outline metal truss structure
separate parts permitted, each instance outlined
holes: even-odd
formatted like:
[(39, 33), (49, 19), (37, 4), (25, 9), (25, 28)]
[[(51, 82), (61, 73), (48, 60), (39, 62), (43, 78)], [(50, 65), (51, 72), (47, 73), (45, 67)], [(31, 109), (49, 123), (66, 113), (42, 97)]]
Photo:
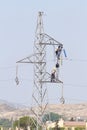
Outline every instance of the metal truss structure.
[[(48, 103), (48, 102), (47, 85), (45, 84), (50, 83), (55, 83), (63, 85), (63, 82), (59, 80), (58, 75), (56, 76), (58, 77), (56, 77), (54, 82), (51, 82), (51, 75), (50, 73), (46, 71), (46, 46), (59, 46), (57, 45), (63, 46), (63, 44), (57, 41), (53, 38), (47, 34), (44, 33), (43, 24), (42, 15), (43, 17), (43, 12), (39, 12), (38, 15), (36, 31), (35, 36), (34, 46), (34, 50), (33, 54), (28, 57), (25, 58), (21, 60), (17, 61), (17, 63), (33, 63), (34, 69), (34, 82), (33, 86), (32, 101), (32, 105), (31, 109), (36, 118), (38, 123), (42, 126), (43, 126), (43, 122), (42, 119), (47, 107)], [(61, 101), (63, 103), (64, 103), (64, 99), (62, 94)], [(58, 69), (60, 68), (57, 68), (57, 72), (59, 71)], [(17, 75), (16, 77), (16, 82), (17, 80)], [(62, 88), (63, 90), (63, 87)]]

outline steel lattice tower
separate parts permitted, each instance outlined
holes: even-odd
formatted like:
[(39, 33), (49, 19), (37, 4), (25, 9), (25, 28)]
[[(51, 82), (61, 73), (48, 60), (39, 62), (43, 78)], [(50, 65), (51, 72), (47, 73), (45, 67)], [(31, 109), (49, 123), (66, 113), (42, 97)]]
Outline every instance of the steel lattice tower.
[[(52, 83), (50, 79), (51, 79), (51, 74), (46, 71), (46, 46), (50, 46), (50, 45), (54, 46), (54, 47), (59, 45), (62, 46), (63, 46), (63, 44), (55, 40), (55, 39), (48, 35), (44, 33), (43, 24), (42, 15), (43, 17), (43, 12), (39, 12), (38, 14), (37, 25), (35, 34), (34, 49), (33, 55), (30, 56), (23, 59), (19, 61), (16, 62), (19, 63), (33, 63), (34, 67), (34, 82), (33, 86), (32, 101), (32, 105), (31, 109), (36, 118), (38, 123), (42, 126), (43, 126), (42, 118), (46, 110), (48, 104), (48, 100), (47, 87), (46, 83)], [(58, 75), (57, 73), (57, 78), (56, 78), (54, 83), (55, 83), (63, 85), (63, 82), (59, 80)], [(18, 78), (16, 75), (16, 81), (18, 85), (19, 81), (18, 83)], [(62, 98), (62, 104), (64, 101), (64, 99), (62, 95), (61, 100)], [(59, 68), (57, 68), (57, 72), (59, 72)]]
[[(34, 58), (34, 84), (32, 98), (32, 109), (33, 113), (37, 116), (38, 121), (42, 126), (42, 117), (44, 113), (46, 107), (48, 103), (47, 94), (47, 89), (46, 85), (42, 83), (43, 79), (45, 80), (46, 74), (46, 51), (45, 49), (46, 45), (41, 43), (45, 42), (44, 41), (44, 37), (41, 35), (44, 33), (43, 26), (43, 22), (42, 18), (43, 12), (39, 12), (38, 15), (37, 23), (36, 32), (34, 44), (34, 55), (35, 53)], [(36, 110), (35, 108), (36, 106)]]

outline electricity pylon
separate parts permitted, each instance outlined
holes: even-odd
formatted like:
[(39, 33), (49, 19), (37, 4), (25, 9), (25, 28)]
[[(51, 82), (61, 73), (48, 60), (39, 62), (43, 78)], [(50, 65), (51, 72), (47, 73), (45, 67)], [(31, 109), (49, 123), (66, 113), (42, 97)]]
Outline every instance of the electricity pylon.
[[(47, 106), (48, 104), (48, 100), (47, 87), (46, 83), (54, 83), (52, 82), (51, 81), (51, 74), (46, 71), (46, 47), (47, 45), (51, 46), (49, 45), (56, 46), (63, 46), (63, 44), (55, 40), (55, 39), (48, 35), (44, 33), (43, 25), (43, 21), (42, 16), (43, 16), (43, 12), (39, 12), (38, 14), (37, 25), (35, 34), (34, 49), (33, 55), (32, 55), (21, 60), (17, 61), (17, 63), (33, 63), (34, 67), (34, 81), (33, 86), (32, 101), (32, 105), (31, 109), (36, 118), (38, 123), (42, 126), (43, 126), (43, 122), (42, 120), (43, 116), (46, 111)], [(53, 82), (59, 84), (57, 83), (63, 84), (63, 82), (58, 79), (58, 75), (56, 79), (55, 77), (55, 82)], [(16, 75), (16, 81), (18, 80)], [(59, 69), (58, 67), (57, 69)], [(18, 81), (17, 83), (19, 83)]]

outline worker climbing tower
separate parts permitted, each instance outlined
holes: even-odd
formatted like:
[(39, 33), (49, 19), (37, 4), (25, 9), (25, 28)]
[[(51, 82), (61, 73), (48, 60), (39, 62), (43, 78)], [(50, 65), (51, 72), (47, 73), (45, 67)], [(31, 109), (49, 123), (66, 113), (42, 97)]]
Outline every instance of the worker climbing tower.
[[(32, 99), (32, 103), (31, 110), (35, 116), (37, 120), (37, 121), (43, 128), (44, 124), (42, 120), (43, 116), (46, 111), (46, 110), (48, 103), (48, 98), (47, 87), (47, 83), (56, 83), (57, 85), (59, 84), (63, 85), (63, 83), (60, 79), (59, 81), (58, 71), (59, 73), (59, 60), (61, 59), (57, 59), (57, 61), (55, 65), (57, 75), (55, 76), (55, 80), (52, 81), (51, 79), (52, 77), (50, 76), (52, 76), (50, 72), (47, 72), (46, 67), (46, 46), (53, 46), (55, 48), (59, 46), (63, 48), (63, 44), (57, 41), (53, 38), (47, 34), (45, 32), (44, 34), (43, 23), (42, 15), (43, 17), (43, 12), (39, 12), (38, 15), (36, 30), (35, 34), (34, 47), (33, 54), (21, 60), (17, 61), (17, 63), (32, 63), (34, 67), (34, 79), (33, 86)], [(19, 82), (17, 75), (16, 76), (16, 82), (18, 86)], [(64, 99), (62, 94), (61, 101), (63, 103), (64, 103)], [(37, 128), (38, 130), (38, 125)]]

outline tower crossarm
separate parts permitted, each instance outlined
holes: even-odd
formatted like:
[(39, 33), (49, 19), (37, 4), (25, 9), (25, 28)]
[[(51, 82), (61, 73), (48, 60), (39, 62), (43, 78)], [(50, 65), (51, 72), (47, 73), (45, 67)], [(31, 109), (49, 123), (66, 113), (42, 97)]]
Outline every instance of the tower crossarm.
[(42, 61), (35, 61), (34, 59), (37, 55), (38, 57), (38, 53), (34, 53), (36, 54), (32, 54), (32, 55), (22, 59), (16, 62), (17, 63), (33, 63), (34, 65), (34, 63), (38, 64), (42, 64), (42, 63), (46, 64), (46, 62)]
[(57, 45), (63, 46), (63, 44), (59, 42), (47, 34), (45, 33), (43, 33), (40, 35), (44, 38), (44, 42), (43, 42), (39, 44), (52, 45), (56, 45), (59, 46)]
[(51, 74), (47, 72), (46, 71), (45, 78), (45, 79), (39, 82), (44, 83), (59, 83), (63, 84), (64, 83), (60, 80), (56, 78), (55, 77), (55, 81), (53, 82), (51, 82), (50, 78), (51, 80)]

